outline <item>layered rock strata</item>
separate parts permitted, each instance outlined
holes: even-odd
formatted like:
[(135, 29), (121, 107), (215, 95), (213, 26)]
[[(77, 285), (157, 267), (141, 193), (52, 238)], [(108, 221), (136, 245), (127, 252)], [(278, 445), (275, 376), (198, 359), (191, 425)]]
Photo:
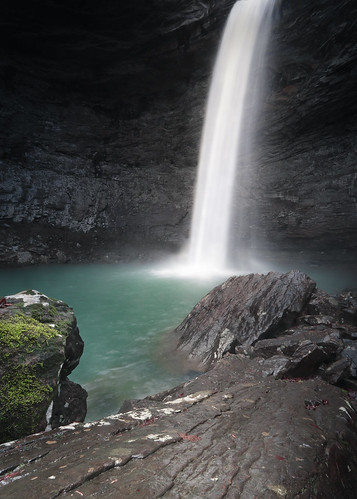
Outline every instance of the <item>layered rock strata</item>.
[[(319, 496), (329, 499), (351, 499), (356, 489), (357, 463), (356, 402), (340, 389), (319, 379), (284, 381), (262, 376), (258, 362), (241, 356), (228, 354), (216, 364), (212, 370), (192, 381), (169, 392), (131, 403), (130, 409), (96, 422), (62, 427), (44, 434), (28, 437), (10, 445), (1, 445), (0, 493), (8, 497), (18, 497), (25, 489), (27, 498), (65, 497), (69, 495), (143, 498), (172, 497), (221, 497), (249, 499), (257, 495), (269, 499), (283, 497), (287, 499)], [(314, 409), (308, 406), (313, 403), (318, 403)]]
[(184, 352), (192, 362), (206, 371), (228, 352), (237, 353), (258, 359), (265, 374), (281, 378), (290, 378), (319, 376), (331, 383), (355, 389), (357, 385), (356, 369), (357, 365), (356, 321), (357, 315), (357, 300), (354, 293), (343, 293), (338, 300), (317, 289), (314, 281), (300, 271), (291, 271), (285, 274), (271, 272), (265, 275), (253, 274), (232, 277), (207, 294), (175, 330), (178, 350)]

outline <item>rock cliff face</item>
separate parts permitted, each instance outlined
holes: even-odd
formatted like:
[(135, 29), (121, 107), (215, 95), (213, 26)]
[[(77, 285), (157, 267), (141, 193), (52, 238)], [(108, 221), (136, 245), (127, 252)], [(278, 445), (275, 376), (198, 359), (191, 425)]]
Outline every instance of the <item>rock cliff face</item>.
[(286, 1), (282, 3), (282, 19), (274, 34), (271, 64), (272, 92), (266, 103), (258, 142), (257, 183), (262, 186), (258, 202), (258, 223), (265, 241), (272, 240), (286, 246), (310, 247), (318, 249), (332, 247), (355, 248), (357, 223), (356, 216), (356, 171), (353, 164), (356, 153), (356, 115), (357, 47), (356, 28), (350, 17), (357, 15), (357, 7), (354, 1), (333, 2), (325, 1), (315, 3)]
[[(205, 1), (136, 0), (124, 6), (109, 0), (98, 6), (94, 1), (75, 6), (70, 2), (36, 2), (35, 6), (18, 8), (15, 2), (1, 7), (1, 134), (0, 209), (1, 229), (0, 258), (2, 262), (24, 263), (105, 257), (124, 258), (128, 248), (151, 248), (178, 248), (188, 235), (200, 135), (211, 70), (225, 19), (234, 2), (230, 0)], [(355, 5), (352, 0), (340, 2), (325, 0), (315, 6), (306, 1), (283, 0), (277, 3), (276, 20), (267, 62), (267, 75), (270, 91), (265, 97), (263, 113), (259, 116), (257, 146), (251, 158), (254, 174), (253, 182), (246, 186), (247, 225), (246, 244), (274, 246), (271, 241), (287, 247), (302, 244), (321, 249), (333, 243), (351, 249), (356, 242), (356, 180), (353, 162), (355, 152), (356, 80)]]

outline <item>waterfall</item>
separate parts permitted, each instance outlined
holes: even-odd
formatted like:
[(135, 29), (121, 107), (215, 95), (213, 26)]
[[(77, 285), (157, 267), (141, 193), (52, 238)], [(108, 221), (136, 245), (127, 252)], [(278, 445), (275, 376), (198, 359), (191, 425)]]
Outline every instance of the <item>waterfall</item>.
[(245, 112), (247, 94), (262, 76), (259, 68), (262, 64), (262, 54), (267, 43), (267, 38), (275, 0), (239, 0), (233, 7), (227, 21), (215, 64), (208, 100), (199, 156), (198, 172), (188, 253), (189, 267), (206, 269), (210, 272), (222, 271), (226, 268), (229, 250), (230, 229), (232, 220), (232, 205), (235, 183), (239, 181), (239, 165), (237, 161), (242, 147), (247, 147), (249, 131), (249, 118)]

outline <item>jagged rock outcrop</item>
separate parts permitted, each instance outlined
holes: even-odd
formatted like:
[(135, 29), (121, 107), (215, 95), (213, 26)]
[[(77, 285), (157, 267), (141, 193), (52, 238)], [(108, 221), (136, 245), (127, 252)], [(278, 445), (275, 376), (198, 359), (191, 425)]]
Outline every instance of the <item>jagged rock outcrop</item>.
[(83, 350), (83, 342), (80, 336), (73, 311), (64, 302), (50, 298), (33, 289), (2, 298), (0, 311), (0, 442), (11, 440), (30, 434), (42, 431), (75, 421), (84, 421), (86, 413), (86, 403), (87, 393), (82, 387), (68, 380), (68, 376), (78, 364)]
[(276, 336), (283, 330), (294, 324), (295, 320), (303, 311), (316, 287), (316, 283), (303, 273), (296, 271), (292, 271), (286, 274), (271, 272), (266, 275), (254, 274), (243, 276), (234, 276), (215, 288), (202, 299), (192, 311), (176, 329), (175, 334), (179, 336), (178, 348), (184, 350), (190, 359), (195, 359), (207, 369), (215, 360), (222, 358), (225, 353), (234, 351), (235, 347), (239, 345), (248, 346), (260, 339), (272, 336)]
[[(2, 5), (0, 14), (1, 57), (1, 83), (0, 220), (0, 261), (14, 264), (55, 261), (136, 258), (144, 253), (180, 247), (188, 234), (201, 129), (211, 71), (221, 32), (233, 0), (171, 2), (166, 0), (136, 1), (123, 5), (110, 0), (100, 4), (88, 2), (80, 7), (56, 0), (18, 9), (6, 2)], [(244, 237), (247, 247), (274, 248), (354, 250), (356, 242), (356, 181), (354, 164), (356, 128), (356, 55), (355, 30), (356, 6), (354, 0), (325, 0), (316, 4), (306, 1), (283, 0), (278, 2), (271, 46), (266, 62), (269, 91), (265, 96), (263, 111), (257, 122), (259, 130), (253, 156), (243, 164), (249, 166), (251, 181), (243, 182), (239, 194), (244, 200)]]
[(357, 388), (356, 370), (357, 366), (357, 330), (355, 324), (357, 313), (356, 309), (347, 304), (350, 313), (346, 316), (346, 303), (354, 303), (355, 294), (351, 292), (344, 293), (337, 299), (316, 288), (316, 284), (305, 274), (295, 271), (284, 274), (272, 272), (265, 275), (253, 274), (232, 277), (203, 297), (174, 332), (177, 337), (177, 349), (184, 352), (187, 357), (205, 371), (228, 352), (237, 353), (259, 359), (262, 370), (266, 376), (272, 375), (278, 378), (294, 378), (318, 376), (332, 384), (339, 384), (352, 388)]

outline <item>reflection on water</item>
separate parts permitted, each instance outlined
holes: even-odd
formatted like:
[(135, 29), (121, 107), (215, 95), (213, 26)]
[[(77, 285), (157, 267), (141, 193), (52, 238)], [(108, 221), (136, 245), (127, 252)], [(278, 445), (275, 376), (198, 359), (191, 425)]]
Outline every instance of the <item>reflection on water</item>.
[[(195, 375), (195, 366), (188, 365), (176, 355), (170, 357), (170, 332), (178, 325), (202, 296), (226, 278), (220, 275), (210, 279), (195, 279), (156, 272), (151, 268), (135, 265), (101, 265), (66, 265), (44, 266), (0, 270), (0, 296), (13, 294), (26, 289), (36, 289), (49, 296), (63, 300), (73, 308), (78, 321), (80, 332), (85, 344), (85, 349), (79, 365), (70, 376), (71, 380), (80, 383), (88, 392), (88, 420), (93, 420), (118, 411), (123, 401), (130, 398), (139, 398), (165, 390)], [(300, 268), (317, 281), (319, 287), (331, 293), (343, 288), (357, 286), (350, 268), (342, 270), (340, 265), (326, 268), (317, 266)], [(298, 266), (277, 266), (273, 270), (289, 270)]]

